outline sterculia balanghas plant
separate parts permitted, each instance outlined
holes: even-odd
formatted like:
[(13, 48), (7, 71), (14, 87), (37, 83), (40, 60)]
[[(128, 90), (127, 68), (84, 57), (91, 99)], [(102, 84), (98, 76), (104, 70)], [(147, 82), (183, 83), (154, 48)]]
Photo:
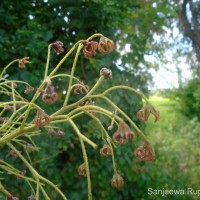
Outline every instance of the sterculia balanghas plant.
[[(94, 59), (97, 53), (106, 54), (110, 53), (114, 50), (115, 46), (114, 42), (101, 34), (95, 34), (85, 40), (81, 40), (74, 44), (72, 48), (68, 51), (50, 73), (49, 68), (51, 49), (59, 54), (64, 53), (63, 42), (57, 41), (48, 45), (48, 50), (46, 66), (44, 72), (44, 78), (37, 90), (27, 82), (20, 80), (10, 80), (6, 78), (6, 72), (14, 63), (23, 70), (29, 62), (29, 57), (25, 57), (21, 59), (17, 59), (8, 64), (2, 71), (0, 75), (0, 95), (5, 97), (6, 101), (0, 102), (0, 148), (9, 148), (9, 153), (5, 156), (9, 156), (20, 159), (29, 171), (32, 176), (28, 176), (3, 159), (0, 160), (1, 173), (5, 173), (12, 174), (24, 180), (30, 186), (30, 195), (28, 200), (51, 199), (48, 193), (45, 189), (48, 186), (55, 190), (59, 195), (61, 199), (67, 199), (64, 193), (52, 182), (47, 178), (42, 176), (31, 164), (31, 156), (28, 151), (32, 148), (39, 149), (34, 142), (34, 136), (41, 137), (37, 133), (43, 130), (44, 128), (48, 130), (48, 135), (55, 135), (59, 137), (63, 137), (65, 133), (58, 128), (58, 124), (68, 123), (72, 127), (77, 138), (79, 139), (82, 150), (83, 158), (83, 162), (77, 170), (79, 175), (86, 177), (88, 186), (88, 199), (92, 200), (92, 191), (90, 175), (90, 170), (85, 145), (91, 145), (94, 149), (98, 148), (97, 144), (92, 141), (88, 136), (84, 135), (75, 122), (75, 118), (86, 115), (93, 119), (100, 128), (102, 135), (103, 146), (98, 149), (101, 156), (111, 156), (113, 167), (113, 177), (111, 177), (111, 186), (117, 189), (124, 185), (124, 180), (120, 171), (116, 167), (114, 155), (118, 145), (125, 145), (139, 135), (143, 141), (143, 144), (135, 150), (135, 154), (139, 159), (152, 162), (155, 158), (155, 153), (150, 143), (144, 134), (129, 116), (107, 96), (114, 90), (125, 90), (141, 97), (144, 101), (144, 107), (137, 112), (137, 116), (141, 121), (146, 122), (151, 114), (155, 116), (155, 123), (160, 117), (159, 113), (143, 94), (139, 91), (126, 85), (121, 85), (113, 86), (100, 93), (96, 90), (106, 81), (112, 81), (112, 70), (105, 68), (100, 69), (100, 76), (96, 83), (91, 88), (81, 80), (74, 76), (78, 58), (82, 52), (87, 59)], [(53, 80), (61, 77), (69, 78), (68, 87), (63, 99), (59, 99), (56, 88), (52, 83)], [(76, 49), (76, 51), (70, 75), (57, 72), (60, 67)], [(19, 199), (13, 193), (3, 186), (4, 179), (0, 179), (0, 189), (8, 200), (15, 200)], [(51, 113), (47, 113), (40, 103), (41, 102), (52, 105), (58, 101), (62, 102), (55, 112)], [(96, 99), (100, 99), (110, 105), (111, 110), (106, 109), (101, 105), (94, 103)], [(74, 93), (81, 94), (79, 99), (69, 104), (69, 99)], [(110, 123), (109, 127), (104, 126), (99, 116), (104, 116)], [(18, 88), (21, 83), (27, 88), (21, 93)], [(111, 133), (114, 126), (118, 129), (115, 133)], [(31, 100), (26, 100), (28, 94)], [(100, 38), (98, 42), (94, 38)]]

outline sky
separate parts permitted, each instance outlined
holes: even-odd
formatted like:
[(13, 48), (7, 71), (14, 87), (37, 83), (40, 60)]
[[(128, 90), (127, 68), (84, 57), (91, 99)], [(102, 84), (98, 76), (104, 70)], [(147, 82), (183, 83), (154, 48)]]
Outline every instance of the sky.
[(178, 81), (178, 77), (177, 68), (181, 69), (182, 75), (182, 81), (183, 83), (190, 79), (192, 75), (191, 70), (190, 72), (190, 67), (187, 63), (187, 57), (183, 55), (182, 55), (178, 57), (176, 53), (181, 50), (186, 49), (190, 51), (191, 51), (191, 44), (183, 44), (182, 40), (184, 36), (180, 33), (178, 28), (177, 27), (176, 23), (175, 23), (173, 24), (172, 25), (172, 29), (165, 28), (165, 35), (161, 37), (155, 34), (154, 33), (154, 38), (155, 42), (160, 43), (161, 43), (163, 39), (170, 44), (170, 48), (165, 50), (164, 55), (165, 59), (169, 62), (165, 63), (161, 62), (160, 60), (156, 60), (153, 56), (146, 56), (145, 54), (145, 60), (149, 62), (155, 62), (159, 65), (159, 69), (160, 70), (156, 71), (152, 69), (150, 71), (153, 77), (155, 84), (154, 88), (157, 89), (177, 88), (179, 86)]
[[(156, 89), (167, 89), (178, 88), (179, 84), (178, 83), (178, 75), (176, 70), (176, 66), (174, 62), (172, 61), (166, 64), (160, 63), (159, 66), (160, 67), (158, 71), (154, 70), (155, 69), (150, 69), (150, 72), (153, 78), (154, 84), (153, 88)], [(180, 62), (177, 64), (180, 69), (181, 69), (182, 73), (182, 79), (183, 83), (190, 79), (191, 77), (191, 73), (189, 65), (186, 63), (186, 59), (187, 58), (184, 57), (180, 58)], [(150, 56), (145, 56), (145, 60), (149, 62), (154, 62), (155, 60), (156, 59)], [(171, 59), (169, 57), (167, 58)], [(158, 61), (157, 61), (158, 63), (160, 62)], [(170, 56), (169, 54), (167, 55)]]
[[(179, 86), (178, 81), (178, 77), (176, 69), (176, 64), (181, 69), (182, 73), (182, 81), (184, 82), (190, 79), (191, 77), (191, 73), (190, 68), (186, 61), (186, 57), (182, 56), (183, 57), (179, 57), (179, 62), (174, 62), (173, 57), (173, 49), (167, 49), (164, 55), (167, 58), (168, 62), (166, 65), (157, 59), (152, 55), (144, 55), (145, 61), (153, 63), (157, 63), (159, 66), (159, 70), (151, 69), (150, 68), (150, 72), (153, 78), (154, 85), (149, 85), (150, 90), (151, 89), (171, 89), (176, 88)], [(131, 52), (130, 45), (131, 44), (126, 44), (125, 47), (124, 51), (121, 51), (121, 55)], [(121, 64), (121, 60), (118, 60), (117, 64), (119, 65)], [(161, 39), (158, 37), (154, 38), (158, 41)], [(176, 28), (175, 33), (177, 37), (178, 33)], [(169, 42), (173, 42), (169, 40), (173, 40), (167, 36), (165, 37), (168, 37)]]

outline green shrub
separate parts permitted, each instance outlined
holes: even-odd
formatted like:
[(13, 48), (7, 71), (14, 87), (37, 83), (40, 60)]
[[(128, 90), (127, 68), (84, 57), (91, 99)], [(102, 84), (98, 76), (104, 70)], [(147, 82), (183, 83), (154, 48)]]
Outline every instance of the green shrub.
[(192, 118), (196, 116), (200, 121), (200, 79), (199, 77), (194, 79), (193, 79), (187, 82), (187, 83), (179, 93), (180, 100), (181, 110), (185, 115), (191, 118)]

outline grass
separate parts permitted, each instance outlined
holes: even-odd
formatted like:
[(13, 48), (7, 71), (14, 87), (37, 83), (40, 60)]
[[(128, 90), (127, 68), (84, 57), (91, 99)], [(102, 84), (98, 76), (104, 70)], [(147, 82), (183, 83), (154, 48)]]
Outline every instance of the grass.
[(165, 128), (170, 124), (177, 124), (177, 118), (178, 118), (182, 121), (184, 120), (185, 122), (186, 118), (180, 113), (179, 105), (176, 101), (161, 97), (154, 96), (150, 98), (150, 102), (155, 106), (156, 110), (157, 108), (160, 112), (160, 119), (155, 125), (154, 121), (154, 117), (152, 116), (150, 116), (150, 118), (147, 124), (147, 128), (146, 129), (148, 130), (160, 128)]
[[(199, 134), (200, 124), (195, 118), (191, 120), (186, 117), (180, 112), (179, 103), (173, 100), (155, 96), (150, 98), (151, 103), (160, 111), (161, 116), (160, 120), (156, 123), (154, 123), (154, 118), (152, 115), (146, 125), (145, 132), (154, 147), (156, 154), (156, 159), (152, 165), (147, 165), (147, 169), (148, 173), (152, 180), (150, 187), (156, 188), (154, 187), (169, 189), (182, 189), (187, 190), (188, 187), (195, 188), (199, 189), (200, 169), (199, 165), (200, 163), (199, 156), (200, 158), (200, 145)], [(200, 198), (198, 195), (186, 195), (181, 196), (172, 195), (167, 199), (176, 199), (191, 200)], [(155, 199), (162, 199), (162, 197), (157, 196), (159, 197)]]

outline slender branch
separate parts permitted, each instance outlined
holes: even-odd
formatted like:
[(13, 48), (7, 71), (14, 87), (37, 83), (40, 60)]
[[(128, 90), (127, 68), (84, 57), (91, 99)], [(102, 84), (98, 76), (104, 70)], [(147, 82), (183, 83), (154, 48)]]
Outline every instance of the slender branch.
[(17, 60), (14, 60), (11, 62), (5, 67), (4, 68), (0, 76), (1, 79), (3, 75), (10, 66), (16, 62), (19, 62), (19, 59), (15, 59)]
[(114, 151), (112, 145), (115, 147), (116, 147), (114, 143), (111, 144), (112, 141), (108, 133), (104, 127), (99, 119), (90, 113), (87, 112), (87, 114), (93, 118), (97, 123), (103, 131), (105, 134), (107, 138), (106, 142), (107, 141), (109, 145), (110, 146), (112, 159), (113, 167), (114, 172), (117, 173), (116, 165), (115, 160)]
[(40, 182), (38, 177), (36, 177), (36, 187), (37, 185), (36, 190), (36, 200), (40, 200), (39, 199), (40, 185)]
[(56, 190), (64, 200), (68, 200), (67, 199), (66, 197), (63, 193), (57, 186), (47, 179), (41, 176), (40, 177), (41, 181), (42, 180)]
[(101, 76), (91, 90), (81, 99), (75, 103), (68, 105), (64, 107), (63, 107), (59, 110), (50, 116), (52, 117), (65, 113), (65, 112), (78, 106), (84, 102), (86, 100), (90, 98), (90, 95), (96, 91), (103, 81), (104, 80), (105, 80), (103, 76)]
[(144, 94), (140, 92), (135, 89), (128, 86), (121, 85), (119, 86), (114, 86), (108, 89), (101, 94), (104, 95), (105, 95), (110, 92), (114, 90), (123, 89), (129, 90), (130, 91), (136, 94), (141, 97), (147, 102), (148, 102), (148, 100)]
[(2, 191), (7, 197), (11, 197), (13, 195), (11, 193), (6, 190), (3, 186), (1, 182), (0, 183), (0, 191)]
[[(7, 132), (6, 130), (4, 136), (3, 136), (4, 138), (7, 134), (7, 133), (10, 129), (11, 128), (13, 127), (9, 125), (12, 123), (10, 122), (13, 122), (13, 126), (14, 126), (16, 122), (13, 120), (16, 115), (17, 115), (21, 112), (20, 111), (27, 107), (27, 105), (25, 105), (23, 106), (16, 111), (14, 112), (13, 113), (9, 118), (7, 122), (0, 128), (0, 130), (3, 130), (4, 128), (8, 128)], [(18, 116), (18, 121), (20, 119)], [(2, 139), (1, 137), (0, 140)], [(16, 102), (15, 100), (14, 102)]]
[(125, 112), (124, 112), (117, 106), (108, 98), (104, 96), (101, 96), (99, 97), (104, 99), (109, 103), (120, 113), (126, 118), (129, 122), (136, 130), (144, 140), (147, 140), (146, 136), (144, 134), (137, 126), (130, 118), (128, 115), (127, 116)]
[(73, 76), (73, 78), (71, 75), (67, 74), (58, 74), (51, 77), (51, 79), (52, 79), (60, 77), (66, 77), (70, 78), (71, 77), (78, 82), (79, 82), (79, 79)]
[(67, 58), (68, 56), (69, 58), (69, 56), (75, 49), (80, 43), (82, 43), (83, 40), (81, 40), (76, 43), (75, 44), (66, 54), (60, 61), (54, 69), (50, 74), (48, 77), (50, 78), (56, 73), (59, 68)]
[(10, 83), (19, 83), (24, 84), (28, 86), (30, 86), (30, 84), (26, 83), (28, 82), (17, 80), (6, 80), (5, 78), (5, 82), (0, 83), (0, 86), (3, 85)]
[(77, 134), (82, 140), (86, 142), (94, 148), (97, 148), (97, 145), (93, 142), (90, 140), (80, 132), (78, 128), (74, 122), (69, 118), (69, 122), (72, 126)]
[(91, 182), (90, 173), (88, 159), (84, 143), (82, 138), (81, 138), (78, 134), (81, 145), (83, 154), (84, 161), (86, 168), (87, 181), (88, 185), (88, 200), (92, 200), (92, 191)]
[[(97, 122), (97, 123), (101, 129), (101, 131), (102, 129), (105, 135), (108, 140), (112, 141), (111, 138), (106, 130), (99, 119), (89, 112), (88, 111), (84, 111), (84, 113), (85, 113)], [(116, 147), (114, 143), (112, 143), (114, 147)]]
[(50, 199), (43, 187), (40, 185), (40, 189), (42, 192), (46, 200), (50, 200)]
[(86, 168), (87, 181), (88, 185), (88, 200), (92, 200), (92, 191), (91, 186), (90, 173), (88, 160), (86, 151), (84, 143), (79, 130), (75, 123), (70, 119), (69, 120), (69, 121), (73, 127), (77, 134), (79, 138), (81, 144), (83, 155), (84, 161)]
[(96, 83), (93, 87), (88, 93), (85, 97), (87, 97), (95, 92), (105, 79), (104, 76), (100, 76), (100, 77)]
[(49, 66), (50, 56), (51, 44), (48, 45), (48, 50), (47, 59), (45, 71), (44, 80), (47, 78), (48, 70)]
[(38, 184), (38, 179), (42, 180), (46, 183), (52, 187), (61, 195), (64, 200), (68, 200), (67, 199), (60, 189), (50, 181), (47, 179), (38, 174), (38, 173), (29, 163), (22, 155), (11, 143), (7, 142), (6, 144), (13, 150), (15, 151), (15, 152), (18, 156), (24, 163), (28, 168), (37, 181)]
[(79, 44), (76, 54), (74, 60), (71, 72), (69, 83), (67, 92), (65, 100), (63, 106), (66, 106), (67, 105), (71, 90), (72, 82), (75, 70), (75, 69), (77, 62), (79, 54), (83, 46), (82, 44)]

